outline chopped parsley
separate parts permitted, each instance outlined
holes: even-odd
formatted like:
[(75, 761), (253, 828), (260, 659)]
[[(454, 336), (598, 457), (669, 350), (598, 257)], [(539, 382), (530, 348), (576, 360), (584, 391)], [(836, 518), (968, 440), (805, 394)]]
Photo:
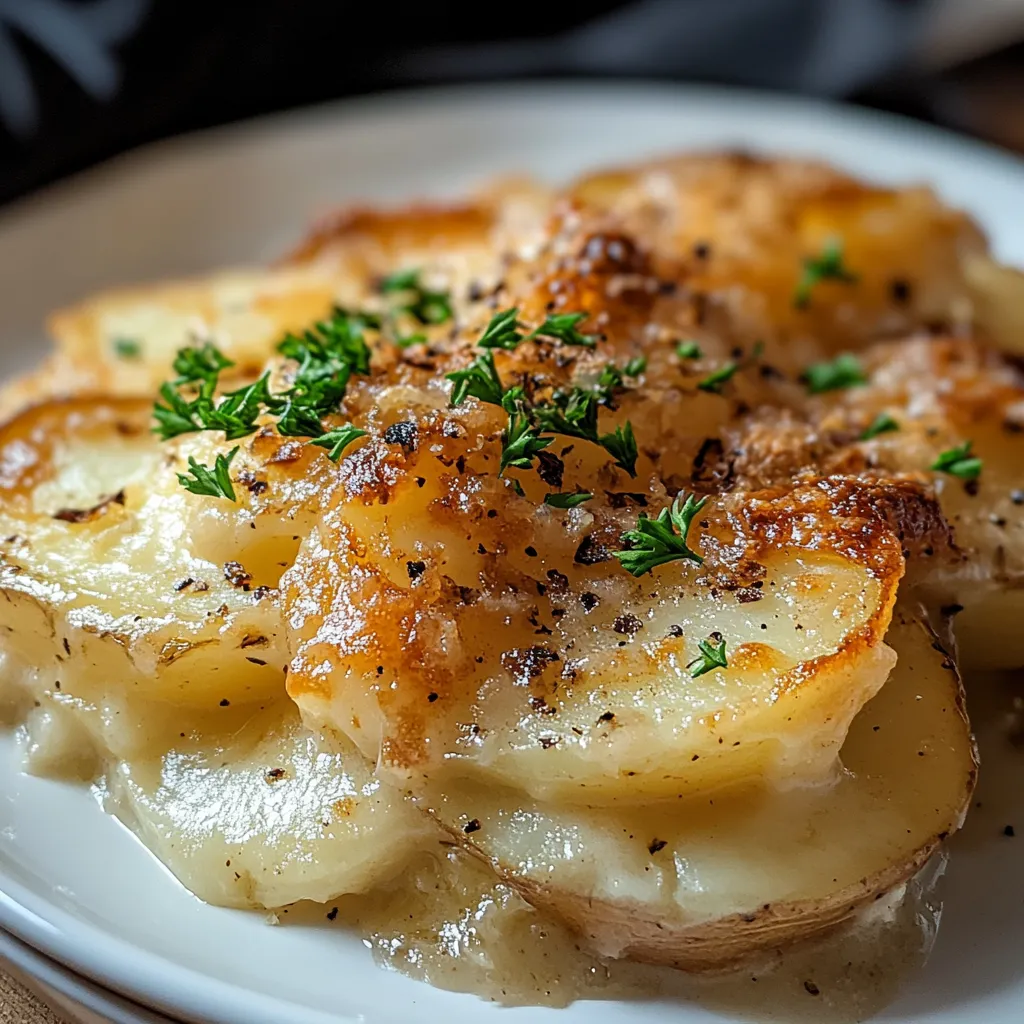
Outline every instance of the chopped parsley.
[(858, 358), (850, 353), (842, 353), (831, 361), (811, 365), (804, 371), (803, 379), (810, 393), (817, 394), (865, 384), (868, 379)]
[[(432, 290), (422, 285), (419, 269), (405, 269), (387, 276), (379, 284), (379, 291), (385, 295), (398, 294), (400, 299), (391, 312), (403, 312), (413, 317), (421, 324), (441, 324), (453, 318), (449, 292)], [(396, 343), (401, 344), (401, 339), (396, 339)], [(405, 347), (413, 342), (407, 341)]]
[(549, 315), (542, 324), (527, 336), (527, 340), (537, 337), (553, 338), (567, 345), (591, 348), (595, 347), (597, 339), (596, 335), (584, 335), (577, 328), (577, 324), (586, 319), (588, 314), (583, 312)]
[(498, 348), (508, 350), (515, 349), (524, 339), (524, 335), (520, 333), (518, 319), (518, 308), (510, 308), (494, 315), (478, 341), (476, 346), (486, 349), (493, 349)]
[(973, 480), (979, 476), (983, 467), (983, 460), (971, 453), (973, 441), (966, 441), (961, 445), (942, 452), (931, 466), (932, 470), (946, 473), (965, 480)]
[(142, 349), (141, 344), (138, 340), (126, 337), (115, 337), (112, 342), (112, 347), (115, 355), (119, 358), (125, 360), (135, 360), (140, 358)]
[(844, 265), (842, 240), (834, 239), (825, 244), (820, 255), (804, 259), (802, 273), (793, 295), (793, 305), (800, 310), (809, 306), (813, 290), (821, 281), (831, 280), (853, 284), (860, 279)]
[(592, 499), (594, 495), (589, 492), (567, 492), (563, 493), (550, 493), (545, 496), (544, 503), (552, 507), (563, 509), (571, 509)]
[(623, 534), (623, 540), (629, 544), (629, 548), (614, 553), (626, 570), (637, 577), (649, 572), (655, 567), (675, 560), (684, 559), (702, 565), (703, 557), (687, 545), (687, 538), (693, 519), (705, 505), (707, 497), (697, 500), (694, 494), (685, 495), (678, 494), (670, 507), (662, 509), (656, 519), (649, 519), (644, 513), (640, 513), (636, 528)]
[(697, 384), (698, 389), (709, 393), (720, 394), (723, 386), (731, 379), (740, 368), (740, 364), (736, 362), (728, 362), (701, 380)]
[(455, 384), (451, 394), (450, 403), (453, 408), (461, 405), (467, 397), (474, 397), (486, 403), (502, 406), (504, 393), (501, 381), (497, 373), (492, 352), (488, 350), (479, 354), (473, 362), (465, 368), (445, 375)]
[[(221, 372), (234, 366), (211, 342), (179, 350), (172, 366), (177, 378), (162, 385), (154, 407), (155, 431), (163, 440), (202, 430), (220, 430), (228, 441), (244, 438), (258, 429), (260, 416), (273, 415), (279, 435), (308, 438), (327, 450), (329, 457), (336, 461), (349, 443), (365, 433), (349, 425), (325, 431), (321, 418), (338, 412), (352, 374), (369, 374), (371, 353), (363, 335), (368, 328), (380, 329), (380, 319), (371, 314), (335, 309), (330, 317), (316, 323), (300, 335), (289, 334), (277, 345), (278, 352), (297, 363), (289, 389), (271, 393), (269, 372), (250, 384), (216, 397)], [(190, 464), (191, 475), (179, 475), (183, 485), (195, 492), (234, 498), (227, 472), (227, 463), (219, 459), (213, 468)]]
[(356, 440), (367, 435), (366, 431), (351, 425), (345, 425), (333, 429), (310, 441), (310, 444), (327, 449), (328, 456), (333, 462), (337, 462), (347, 447)]
[(192, 455), (188, 459), (189, 470), (187, 474), (177, 474), (179, 482), (188, 491), (195, 494), (224, 498), (233, 502), (237, 500), (229, 473), (230, 464), (239, 451), (237, 445), (226, 456), (222, 454), (217, 455), (212, 469), (204, 464), (198, 463)]
[(882, 412), (877, 415), (869, 426), (859, 435), (859, 439), (863, 441), (872, 439), (883, 433), (894, 432), (900, 429), (899, 423), (889, 414), (885, 412)]
[(763, 342), (759, 341), (754, 344), (749, 355), (740, 361), (733, 360), (728, 362), (702, 379), (697, 384), (698, 389), (709, 393), (720, 394), (724, 385), (740, 370), (745, 368), (758, 360), (762, 355), (764, 348)]
[(720, 633), (712, 633), (708, 639), (702, 640), (698, 643), (699, 656), (686, 666), (691, 669), (691, 677), (696, 678), (716, 668), (727, 668), (726, 642)]
[(556, 340), (566, 345), (593, 348), (596, 344), (596, 336), (582, 334), (576, 326), (588, 317), (587, 312), (580, 312), (549, 315), (539, 327), (527, 333), (523, 332), (523, 326), (518, 320), (519, 308), (509, 308), (495, 314), (477, 342), (479, 348), (514, 350), (520, 343), (540, 337)]
[(501, 473), (510, 468), (531, 469), (537, 455), (554, 441), (544, 434), (558, 434), (588, 441), (604, 448), (619, 467), (634, 477), (638, 450), (631, 424), (617, 426), (611, 433), (599, 434), (598, 409), (600, 405), (612, 406), (615, 390), (623, 386), (626, 377), (635, 377), (646, 369), (646, 358), (633, 358), (621, 370), (613, 364), (606, 365), (593, 387), (576, 386), (555, 391), (550, 398), (541, 402), (527, 401), (523, 386), (504, 387), (495, 365), (494, 349), (512, 350), (523, 341), (541, 335), (554, 337), (568, 344), (583, 344), (575, 339), (577, 324), (587, 316), (583, 312), (548, 317), (541, 326), (529, 334), (521, 334), (517, 308), (510, 308), (494, 315), (476, 345), (483, 349), (469, 365), (446, 375), (454, 384), (450, 399), (451, 407), (460, 406), (471, 396), (487, 404), (501, 406), (509, 415), (508, 423), (502, 435)]
[(537, 453), (547, 448), (554, 441), (554, 437), (541, 437), (530, 420), (528, 414), (520, 408), (509, 413), (508, 425), (502, 436), (502, 449), (499, 472), (503, 473), (507, 468), (530, 469)]
[(234, 366), (233, 362), (225, 357), (216, 346), (208, 341), (201, 346), (184, 348), (178, 351), (172, 365), (173, 369), (178, 376), (173, 383), (178, 384), (203, 381), (208, 381), (211, 377), (216, 378), (220, 371)]
[(690, 360), (694, 360), (702, 358), (703, 354), (702, 350), (697, 342), (690, 340), (681, 342), (677, 345), (675, 351), (677, 356), (681, 359)]

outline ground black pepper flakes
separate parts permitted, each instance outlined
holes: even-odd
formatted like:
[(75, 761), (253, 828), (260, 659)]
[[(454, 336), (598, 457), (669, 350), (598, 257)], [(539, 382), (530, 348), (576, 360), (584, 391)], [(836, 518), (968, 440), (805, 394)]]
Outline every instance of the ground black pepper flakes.
[(660, 851), (667, 845), (667, 841), (655, 838), (649, 843), (648, 848), (650, 854), (653, 855)]
[(409, 579), (416, 582), (424, 573), (426, 569), (425, 561), (407, 561), (406, 566)]
[(465, 834), (471, 834), (481, 829), (481, 822), (475, 818), (466, 823), (463, 829)]
[(643, 628), (643, 622), (634, 615), (629, 613), (618, 616), (614, 621), (612, 630), (621, 635), (633, 636)]
[(600, 602), (599, 596), (591, 592), (585, 592), (580, 597), (580, 603), (586, 612), (589, 612), (595, 608)]
[(820, 995), (820, 989), (813, 981), (804, 981), (803, 986), (809, 995), (816, 996)]
[(418, 439), (418, 429), (416, 423), (412, 421), (400, 421), (389, 426), (385, 431), (383, 437), (385, 443), (400, 445), (407, 454), (415, 450)]
[(898, 305), (905, 305), (909, 303), (912, 295), (912, 286), (906, 279), (900, 278), (895, 278), (891, 280), (889, 287), (890, 296), (893, 302)]
[(539, 451), (537, 455), (538, 464), (537, 471), (541, 480), (549, 486), (558, 490), (562, 489), (564, 476), (564, 462), (557, 456), (547, 451)]
[(606, 546), (595, 539), (593, 534), (587, 534), (579, 545), (573, 559), (577, 564), (586, 565), (598, 564), (609, 560), (613, 555)]

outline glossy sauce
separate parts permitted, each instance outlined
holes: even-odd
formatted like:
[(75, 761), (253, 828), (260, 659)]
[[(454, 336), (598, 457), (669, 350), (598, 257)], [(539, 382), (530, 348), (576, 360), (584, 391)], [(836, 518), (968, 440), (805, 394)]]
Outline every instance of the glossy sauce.
[(731, 972), (701, 976), (624, 961), (603, 961), (588, 953), (563, 924), (538, 911), (465, 854), (451, 847), (441, 858), (427, 857), (393, 889), (343, 898), (325, 907), (308, 903), (280, 911), (281, 924), (325, 924), (356, 929), (380, 966), (445, 989), (470, 993), (508, 1005), (565, 1006), (578, 999), (682, 1001), (701, 1004), (735, 1019), (840, 1024), (865, 1019), (890, 1002), (904, 979), (922, 966), (934, 942), (940, 909), (933, 892), (945, 862), (938, 858), (906, 886), (825, 941)]

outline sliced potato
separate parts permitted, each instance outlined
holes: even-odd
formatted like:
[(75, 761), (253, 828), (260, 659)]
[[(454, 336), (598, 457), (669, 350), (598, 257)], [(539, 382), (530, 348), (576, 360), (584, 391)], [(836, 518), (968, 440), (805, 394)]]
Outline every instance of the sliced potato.
[[(635, 581), (610, 555), (634, 513), (562, 511), (500, 494), (501, 482), (471, 473), (485, 456), (441, 428), (419, 431), (418, 452), (397, 457), (369, 444), (346, 460), (346, 481), (395, 481), (369, 499), (344, 484), (324, 500), (324, 516), (281, 583), (292, 652), (288, 689), (312, 722), (333, 724), (384, 772), (397, 777), (482, 778), (520, 787), (531, 795), (583, 803), (642, 799), (717, 788), (756, 773), (790, 784), (818, 781), (829, 773), (852, 716), (886, 679), (893, 657), (882, 641), (904, 565), (900, 541), (854, 484), (812, 485), (786, 493), (724, 496), (706, 504), (690, 538), (706, 556), (703, 565), (677, 561)], [(693, 677), (700, 643), (716, 632), (727, 639), (729, 667)], [(467, 473), (450, 474), (447, 451), (458, 452)]]
[[(748, 338), (769, 341), (773, 362), (799, 367), (820, 357), (821, 349), (857, 348), (881, 336), (893, 336), (923, 324), (960, 322), (970, 317), (970, 290), (960, 262), (968, 254), (984, 254), (988, 248), (980, 229), (965, 214), (947, 207), (926, 187), (891, 189), (856, 180), (829, 166), (796, 159), (758, 158), (744, 154), (692, 153), (618, 170), (601, 171), (583, 178), (568, 190), (576, 200), (613, 216), (617, 226), (641, 239), (657, 252), (684, 260), (686, 285), (705, 297), (706, 314)], [(846, 281), (831, 277), (814, 286), (805, 306), (795, 300), (806, 260), (819, 258), (832, 242), (840, 245)], [(772, 339), (785, 340), (786, 345), (771, 346)]]
[(206, 718), (207, 733), (191, 734), (164, 753), (120, 762), (108, 773), (109, 806), (137, 832), (143, 841), (191, 891), (204, 900), (222, 906), (277, 908), (304, 899), (327, 901), (345, 893), (363, 892), (386, 881), (417, 855), (436, 846), (441, 833), (433, 823), (376, 777), (355, 751), (329, 754), (319, 751), (316, 738), (303, 729), (293, 706), (280, 700), (229, 731), (214, 718)]
[(297, 549), (303, 520), (291, 487), (311, 464), (315, 471), (303, 486), (314, 486), (316, 459), (334, 467), (324, 458), (295, 444), (296, 456), (274, 464), (272, 452), (284, 448), (283, 439), (253, 436), (233, 465), (239, 503), (187, 493), (176, 479), (189, 453), (210, 464), (219, 448), (206, 433), (163, 446), (149, 432), (149, 403), (120, 399), (78, 399), (32, 407), (0, 430), (0, 588), (7, 608), (1, 625), (9, 685), (92, 713), (85, 718), (103, 748), (125, 756), (151, 742), (153, 732), (176, 730), (176, 723), (160, 707), (226, 708), (236, 703), (254, 704), (281, 693), (287, 659), (275, 595), (277, 580)]
[(785, 791), (757, 785), (734, 795), (656, 803), (630, 810), (588, 809), (522, 799), (521, 794), (491, 786), (429, 787), (418, 801), (532, 902), (554, 910), (573, 925), (599, 953), (698, 970), (734, 965), (745, 957), (822, 934), (915, 873), (942, 840), (962, 824), (976, 776), (975, 749), (963, 708), (961, 684), (953, 663), (911, 611), (899, 610), (887, 638), (900, 657), (888, 682), (855, 718), (842, 750), (842, 770), (829, 786)]

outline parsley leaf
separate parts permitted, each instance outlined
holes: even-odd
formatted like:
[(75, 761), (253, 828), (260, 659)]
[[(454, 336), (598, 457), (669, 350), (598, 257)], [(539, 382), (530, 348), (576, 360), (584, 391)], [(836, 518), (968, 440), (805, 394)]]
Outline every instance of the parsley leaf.
[(544, 503), (552, 507), (563, 509), (571, 509), (593, 498), (594, 494), (587, 492), (565, 492), (561, 493), (550, 493), (545, 496)]
[(636, 529), (623, 533), (623, 540), (631, 546), (627, 549), (613, 553), (625, 569), (634, 576), (640, 576), (650, 571), (656, 566), (680, 559), (686, 559), (702, 565), (703, 557), (687, 545), (687, 538), (693, 519), (705, 505), (707, 497), (697, 500), (693, 493), (685, 497), (680, 493), (669, 508), (663, 508), (656, 519), (649, 519), (643, 512), (639, 516)]
[(983, 460), (971, 453), (973, 441), (966, 441), (961, 445), (942, 452), (931, 466), (932, 470), (946, 473), (965, 480), (973, 480), (979, 476), (983, 467)]
[(872, 439), (883, 433), (898, 431), (900, 428), (899, 424), (892, 416), (885, 412), (879, 412), (872, 422), (859, 436), (859, 440), (863, 441)]
[(567, 345), (594, 348), (597, 341), (597, 335), (585, 335), (578, 330), (576, 325), (587, 318), (589, 314), (585, 312), (578, 312), (549, 315), (539, 327), (526, 336), (526, 341), (536, 337), (544, 337), (553, 338)]
[(113, 339), (112, 346), (115, 355), (119, 358), (125, 360), (135, 360), (141, 357), (141, 343), (136, 339), (125, 337), (118, 337)]
[(207, 341), (200, 347), (187, 347), (178, 351), (173, 363), (172, 368), (178, 376), (174, 383), (181, 384), (215, 379), (221, 370), (235, 366), (233, 362), (225, 357), (216, 346)]
[(826, 243), (820, 255), (804, 258), (802, 274), (794, 292), (793, 303), (796, 308), (803, 309), (809, 306), (812, 292), (816, 285), (825, 280), (833, 280), (852, 284), (859, 280), (858, 276), (843, 265), (843, 248), (841, 240), (834, 239)]
[(866, 384), (868, 379), (858, 358), (850, 353), (842, 353), (832, 361), (811, 365), (804, 371), (803, 378), (810, 393), (815, 394)]
[(460, 406), (467, 397), (474, 397), (486, 403), (503, 406), (503, 388), (495, 367), (493, 353), (488, 350), (478, 355), (474, 361), (464, 369), (449, 373), (445, 376), (455, 384), (450, 399), (450, 406), (455, 407)]
[(703, 354), (702, 350), (697, 342), (691, 340), (680, 342), (676, 347), (676, 355), (681, 359), (693, 360), (702, 358)]
[(614, 458), (615, 464), (626, 471), (630, 476), (635, 478), (636, 474), (635, 466), (638, 455), (638, 448), (631, 423), (627, 422), (624, 426), (617, 426), (613, 432), (601, 436), (597, 442)]
[(514, 350), (525, 338), (519, 331), (518, 316), (518, 308), (511, 308), (496, 313), (491, 319), (477, 343), (478, 347), (486, 349), (497, 349)]
[(268, 387), (269, 371), (252, 384), (232, 392), (226, 393), (222, 401), (203, 414), (203, 429), (223, 430), (226, 440), (235, 440), (253, 433), (257, 428), (256, 420), (270, 399)]
[(449, 292), (431, 290), (421, 283), (419, 269), (407, 269), (396, 272), (379, 282), (379, 289), (382, 294), (407, 293), (406, 301), (397, 303), (394, 310), (407, 313), (423, 324), (441, 324), (453, 318)]
[(720, 394), (724, 384), (730, 380), (740, 368), (740, 363), (730, 361), (701, 380), (697, 384), (698, 389), (709, 393)]
[(525, 412), (517, 410), (510, 413), (507, 427), (502, 436), (502, 450), (500, 462), (500, 475), (508, 468), (531, 469), (536, 454), (549, 446), (555, 439), (551, 437), (541, 437)]
[(237, 500), (229, 473), (230, 464), (240, 449), (236, 446), (225, 457), (222, 453), (216, 456), (213, 468), (197, 462), (193, 456), (188, 457), (189, 472), (185, 474), (177, 474), (179, 482), (188, 491), (196, 494), (224, 498), (233, 502)]
[(622, 371), (624, 376), (633, 378), (637, 377), (645, 371), (647, 367), (647, 358), (642, 356), (633, 358), (627, 362)]
[(351, 425), (344, 425), (333, 429), (313, 439), (308, 443), (327, 449), (327, 456), (334, 462), (338, 462), (345, 449), (358, 438), (368, 435), (366, 431)]
[(696, 678), (716, 668), (727, 668), (726, 642), (720, 633), (712, 633), (708, 639), (702, 640), (698, 642), (699, 657), (688, 663), (687, 667), (692, 669), (691, 677)]
[(163, 383), (158, 391), (166, 404), (155, 403), (153, 413), (157, 425), (154, 430), (162, 440), (166, 441), (182, 434), (203, 430), (204, 417), (208, 409), (212, 407), (212, 401), (205, 391), (192, 401), (188, 401), (169, 383)]

